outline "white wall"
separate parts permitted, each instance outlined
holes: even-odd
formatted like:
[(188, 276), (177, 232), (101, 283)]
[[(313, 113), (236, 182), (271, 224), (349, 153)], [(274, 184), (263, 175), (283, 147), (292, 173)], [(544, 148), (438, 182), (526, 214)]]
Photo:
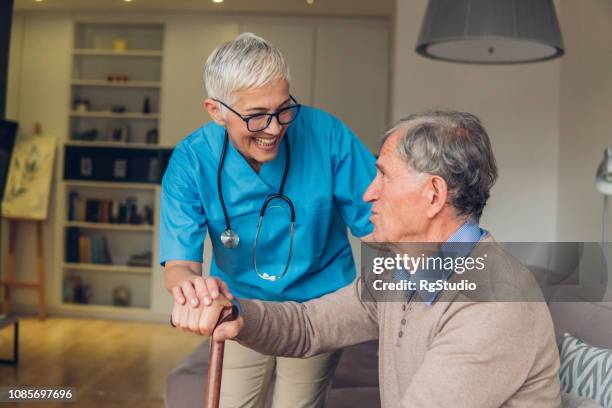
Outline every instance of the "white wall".
[[(558, 236), (561, 241), (583, 240), (588, 241), (599, 241), (601, 236), (601, 220), (603, 196), (594, 188), (594, 179), (596, 170), (603, 157), (604, 148), (612, 145), (612, 3), (608, 0), (594, 0), (584, 1), (562, 0), (561, 9), (561, 24), (566, 34), (564, 38), (567, 52), (561, 63), (561, 92), (560, 139), (558, 211)], [(612, 227), (608, 225), (608, 236), (612, 236)]]
[(500, 176), (485, 210), (482, 223), (498, 240), (513, 241), (542, 241), (555, 240), (558, 202), (557, 164), (559, 157), (559, 61), (513, 66), (482, 66), (437, 62), (418, 56), (414, 50), (422, 20), (427, 4), (427, 0), (398, 0), (397, 5), (393, 59), (392, 116), (395, 121), (405, 115), (433, 108), (441, 108), (468, 111), (480, 117), (489, 133), (498, 164)]
[[(68, 124), (67, 119), (69, 102), (70, 54), (71, 34), (70, 15), (66, 13), (50, 13), (44, 16), (34, 15), (27, 19), (17, 15), (13, 22), (12, 29), (7, 108), (7, 117), (19, 122), (20, 132), (31, 133), (36, 122), (40, 122), (45, 133), (56, 135), (60, 142), (67, 133)], [(16, 277), (22, 281), (36, 281), (36, 239), (34, 222), (20, 222), (18, 229), (18, 235), (16, 243)], [(55, 196), (53, 186), (49, 208), (50, 219), (44, 225), (44, 247), (47, 303), (51, 303), (58, 295), (60, 289), (54, 286), (55, 279), (54, 265), (56, 253), (55, 246)], [(15, 304), (37, 304), (36, 291), (15, 288), (12, 293)], [(3, 271), (6, 263), (6, 249), (8, 244), (7, 221), (2, 224), (4, 250), (0, 258)], [(56, 158), (56, 169), (52, 184), (56, 184), (62, 166), (60, 160)]]
[(173, 145), (210, 119), (203, 109), (203, 101), (206, 95), (203, 83), (203, 68), (206, 58), (218, 43), (230, 40), (242, 32), (250, 31), (262, 36), (280, 48), (286, 57), (290, 66), (292, 79), (291, 92), (301, 103), (314, 105), (330, 112), (346, 122), (373, 152), (377, 151), (378, 138), (388, 123), (389, 49), (389, 28), (386, 20), (376, 19), (312, 19), (292, 17), (277, 18), (257, 16), (197, 16), (171, 15), (167, 18), (163, 79), (162, 114), (160, 139), (163, 144)]

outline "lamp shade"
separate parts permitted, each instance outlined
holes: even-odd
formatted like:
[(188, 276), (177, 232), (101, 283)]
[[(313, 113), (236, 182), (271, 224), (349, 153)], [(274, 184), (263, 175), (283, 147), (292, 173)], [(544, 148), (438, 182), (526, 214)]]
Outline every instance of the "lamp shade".
[(608, 147), (604, 152), (604, 158), (598, 167), (596, 175), (596, 186), (597, 190), (603, 194), (612, 195), (612, 147)]
[(428, 58), (455, 62), (483, 64), (510, 64), (542, 61), (560, 57), (564, 52), (560, 28), (552, 0), (429, 0), (416, 48), (417, 53)]

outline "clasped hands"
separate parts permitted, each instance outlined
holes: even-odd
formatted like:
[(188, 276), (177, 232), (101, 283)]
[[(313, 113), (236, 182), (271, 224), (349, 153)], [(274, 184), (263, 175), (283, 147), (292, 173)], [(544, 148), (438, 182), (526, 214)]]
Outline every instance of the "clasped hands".
[(171, 288), (174, 301), (171, 319), (172, 325), (181, 330), (205, 336), (213, 336), (214, 341), (222, 341), (236, 337), (243, 326), (243, 320), (240, 315), (236, 320), (224, 323), (215, 328), (216, 324), (223, 309), (232, 306), (231, 300), (234, 298), (226, 284), (222, 280), (212, 277), (205, 278), (197, 276), (184, 281), (178, 286)]

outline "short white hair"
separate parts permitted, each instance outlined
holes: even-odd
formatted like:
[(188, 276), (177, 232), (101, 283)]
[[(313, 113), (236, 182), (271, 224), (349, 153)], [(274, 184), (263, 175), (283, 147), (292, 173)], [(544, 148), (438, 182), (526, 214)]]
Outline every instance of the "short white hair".
[(219, 45), (210, 55), (205, 63), (204, 78), (206, 90), (209, 98), (216, 99), (228, 104), (233, 104), (236, 92), (245, 89), (258, 88), (278, 80), (285, 80), (290, 83), (290, 75), (289, 68), (281, 51), (264, 39), (252, 33), (247, 32), (240, 35), (233, 40)]

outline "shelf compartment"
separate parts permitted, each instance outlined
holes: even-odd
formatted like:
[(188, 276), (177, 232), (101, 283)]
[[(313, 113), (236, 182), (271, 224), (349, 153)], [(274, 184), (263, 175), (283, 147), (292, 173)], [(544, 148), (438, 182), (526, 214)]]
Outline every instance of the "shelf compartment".
[(108, 111), (87, 111), (85, 112), (71, 111), (70, 114), (71, 117), (80, 118), (113, 118), (134, 119), (155, 120), (159, 119), (159, 114), (155, 113), (146, 114), (138, 112), (129, 112), (119, 113)]
[(161, 82), (157, 81), (144, 81), (132, 80), (124, 82), (110, 82), (106, 80), (86, 79), (74, 79), (70, 82), (74, 86), (81, 86), (104, 87), (115, 87), (138, 88), (161, 88)]
[(87, 229), (109, 230), (118, 231), (150, 232), (155, 231), (155, 226), (146, 224), (145, 225), (133, 224), (104, 223), (100, 223), (80, 221), (65, 221), (65, 227), (71, 227)]
[(157, 190), (159, 185), (147, 183), (116, 182), (108, 181), (97, 181), (75, 180), (64, 180), (66, 187), (79, 187), (102, 188), (116, 189), (118, 188), (132, 190)]
[(163, 58), (163, 52), (156, 50), (128, 50), (119, 52), (111, 49), (80, 48), (73, 51), (75, 56), (92, 56), (125, 57), (132, 57), (138, 58), (142, 57), (151, 58)]
[(63, 269), (68, 270), (75, 270), (93, 272), (102, 272), (123, 273), (144, 274), (144, 275), (152, 273), (152, 267), (139, 267), (124, 265), (93, 264), (83, 263), (68, 263), (66, 262), (62, 264)]
[(108, 305), (94, 304), (76, 303), (64, 302), (64, 300), (61, 304), (61, 308), (66, 311), (75, 312), (82, 312), (84, 307), (88, 312), (113, 313), (118, 313), (125, 314), (123, 313), (134, 314), (141, 314), (150, 313), (151, 309), (147, 308), (132, 306), (122, 306)]
[(145, 149), (158, 149), (162, 150), (173, 149), (173, 147), (169, 146), (154, 144), (131, 142), (98, 141), (85, 141), (76, 140), (72, 141), (66, 142), (66, 146), (89, 147), (113, 147), (122, 148)]

